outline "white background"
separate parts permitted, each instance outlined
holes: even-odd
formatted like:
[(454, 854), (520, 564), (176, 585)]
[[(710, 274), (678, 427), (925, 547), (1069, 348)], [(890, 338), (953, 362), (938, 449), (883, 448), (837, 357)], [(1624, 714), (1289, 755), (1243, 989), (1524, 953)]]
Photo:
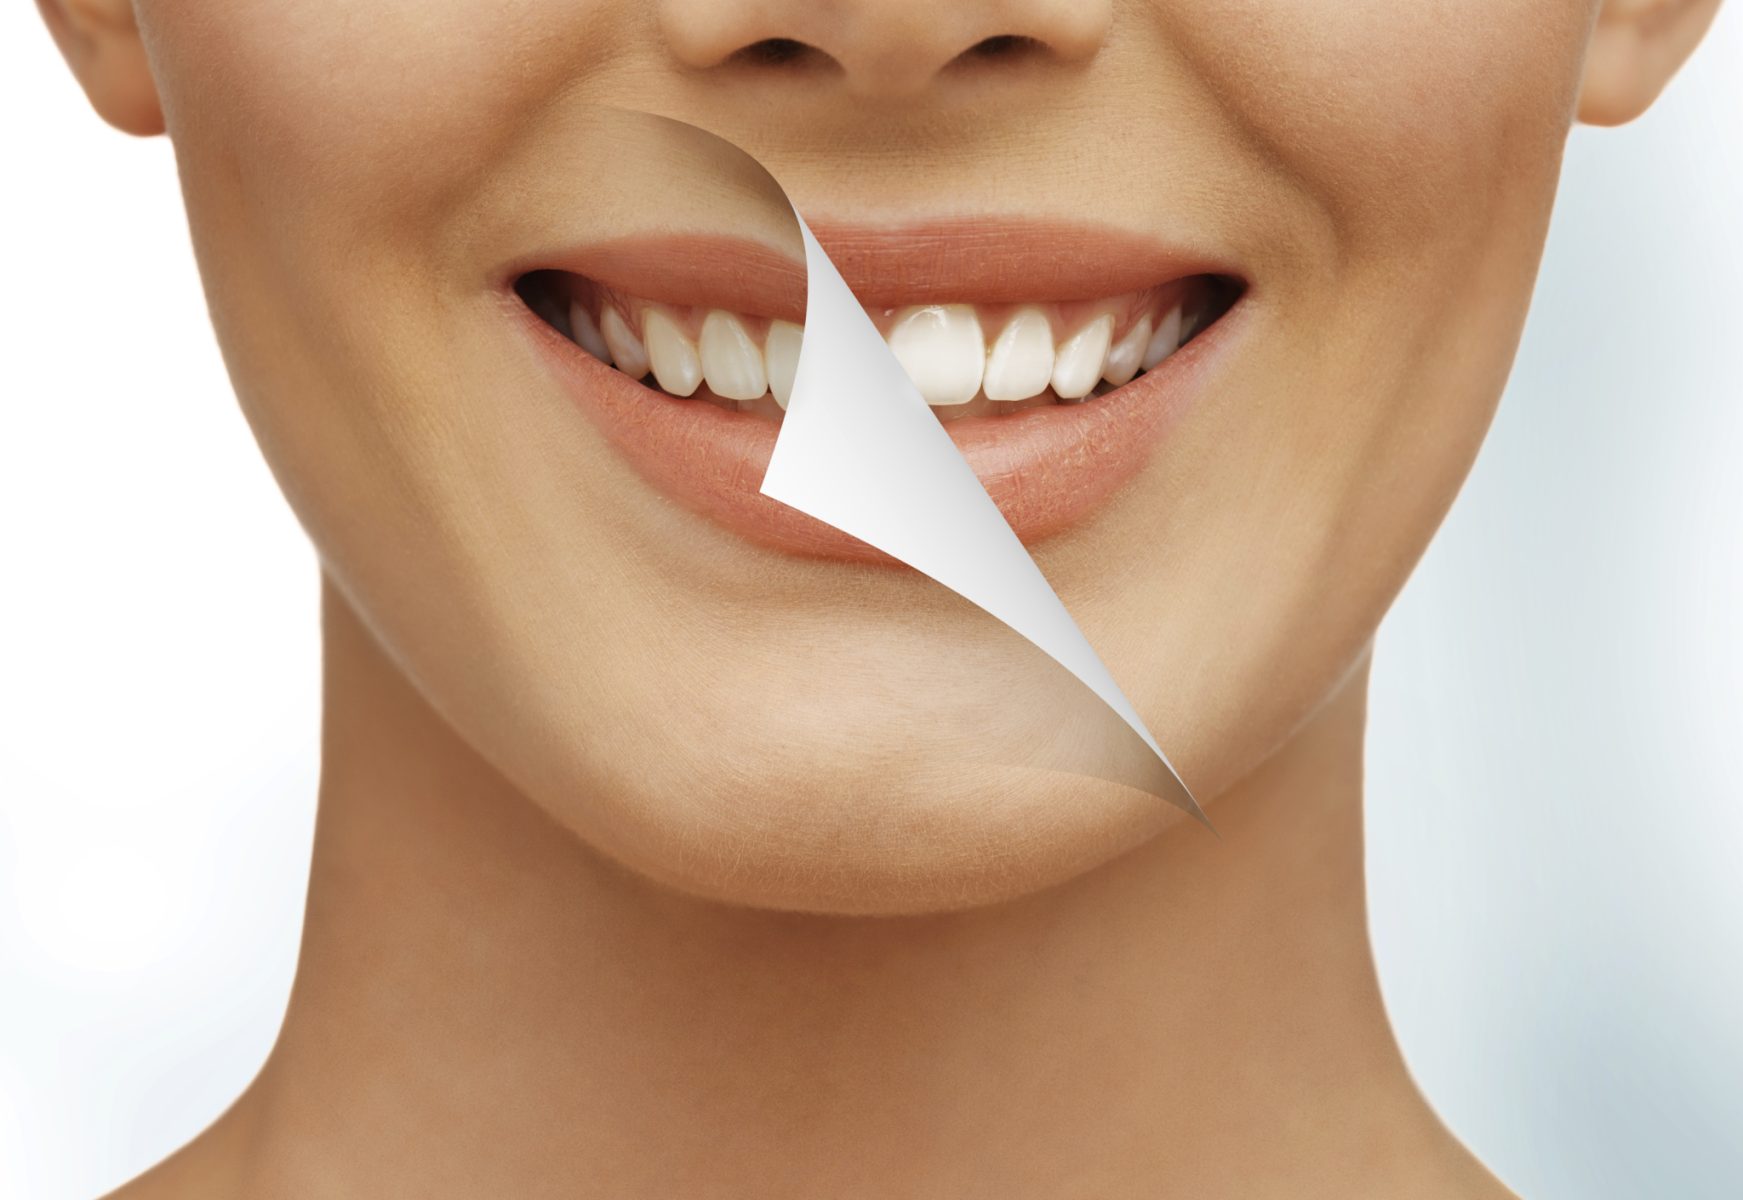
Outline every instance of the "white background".
[[(1376, 667), (1370, 760), (1370, 889), (1377, 953), (1398, 1032), (1427, 1093), (1476, 1151), (1531, 1200), (1735, 1200), (1743, 1190), (1743, 2), (1734, 2), (1658, 109), (1631, 128), (1575, 132), (1536, 304), (1509, 394), (1471, 482), (1383, 632)], [(130, 141), (97, 122), (67, 76), (29, 4), (0, 4), (0, 108), (6, 115), (0, 420), (0, 1198), (81, 1200), (120, 1183), (198, 1131), (246, 1082), (271, 1045), (292, 973), (317, 774), (316, 566), (237, 413), (205, 318), (167, 143)]]

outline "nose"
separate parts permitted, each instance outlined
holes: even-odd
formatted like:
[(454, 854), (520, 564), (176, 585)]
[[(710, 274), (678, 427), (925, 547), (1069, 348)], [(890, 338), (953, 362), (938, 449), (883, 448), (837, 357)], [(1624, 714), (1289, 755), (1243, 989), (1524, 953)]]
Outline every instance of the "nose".
[(674, 56), (688, 68), (712, 68), (734, 61), (771, 69), (836, 71), (849, 92), (868, 98), (898, 98), (920, 93), (951, 67), (971, 64), (1008, 69), (1026, 61), (1082, 62), (1094, 56), (1106, 39), (1111, 19), (1111, 0), (660, 0), (661, 29)]

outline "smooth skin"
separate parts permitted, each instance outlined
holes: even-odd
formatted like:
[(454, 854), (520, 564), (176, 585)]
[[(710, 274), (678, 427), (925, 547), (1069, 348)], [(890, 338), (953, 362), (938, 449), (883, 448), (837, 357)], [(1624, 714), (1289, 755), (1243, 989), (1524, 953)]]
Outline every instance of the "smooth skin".
[[(38, 0), (98, 113), (123, 130), (172, 137), (212, 314), (243, 409), (323, 561), (327, 680), (321, 799), (303, 956), (281, 1039), (255, 1082), (216, 1126), (117, 1196), (1109, 1197), (1507, 1196), (1440, 1125), (1407, 1076), (1380, 1004), (1365, 928), (1360, 809), (1366, 667), (1373, 631), (1461, 484), (1498, 400), (1527, 307), (1569, 125), (1638, 116), (1701, 38), (1718, 0), (1207, 0), (833, 0), (494, 0)], [(873, 223), (981, 213), (1076, 217), (1189, 236), (1233, 255), (1251, 280), (1246, 329), (1209, 391), (1136, 481), (1092, 521), (1036, 546), (1037, 558), (1217, 824), (1220, 839), (1113, 785), (990, 775), (959, 744), (1024, 697), (985, 621), (911, 573), (796, 560), (753, 548), (649, 492), (531, 360), (489, 273), (535, 230), (585, 235), (615, 185), (564, 130), (596, 105), (648, 110), (712, 130), (760, 159), (809, 218)], [(735, 53), (769, 37), (812, 47), (771, 63)]]

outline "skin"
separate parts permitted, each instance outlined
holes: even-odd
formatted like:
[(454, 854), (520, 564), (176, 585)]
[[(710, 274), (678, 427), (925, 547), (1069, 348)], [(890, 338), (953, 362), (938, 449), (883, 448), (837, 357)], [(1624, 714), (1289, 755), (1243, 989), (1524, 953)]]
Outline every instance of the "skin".
[[(1462, 482), (1498, 399), (1525, 313), (1569, 125), (1630, 120), (1649, 104), (1701, 37), (1718, 0), (1461, 0), (1449, 5), (1294, 0), (662, 3), (40, 0), (51, 29), (100, 114), (124, 130), (172, 136), (213, 316), (240, 401), (324, 564), (327, 690), (321, 807), (303, 958), (281, 1041), (251, 1090), (201, 1139), (119, 1196), (1505, 1196), (1431, 1115), (1392, 1044), (1368, 953), (1362, 890), (1359, 766), (1371, 634)], [(753, 548), (665, 502), (622, 465), (505, 323), (489, 269), (541, 238), (583, 238), (644, 216), (587, 131), (599, 106), (640, 109), (712, 130), (757, 157), (809, 218), (871, 223), (989, 212), (1081, 217), (1186, 236), (1231, 254), (1250, 280), (1248, 328), (1200, 402), (1138, 479), (1091, 521), (1034, 547), (1037, 559), (1219, 827), (1220, 842), (1148, 797), (1095, 781), (990, 770), (959, 748), (1035, 695), (998, 629), (910, 573), (791, 559)], [(732, 52), (770, 36), (815, 47), (780, 65), (748, 66)], [(986, 37), (1032, 38), (1008, 54), (957, 57)], [(678, 204), (674, 222), (718, 219)]]

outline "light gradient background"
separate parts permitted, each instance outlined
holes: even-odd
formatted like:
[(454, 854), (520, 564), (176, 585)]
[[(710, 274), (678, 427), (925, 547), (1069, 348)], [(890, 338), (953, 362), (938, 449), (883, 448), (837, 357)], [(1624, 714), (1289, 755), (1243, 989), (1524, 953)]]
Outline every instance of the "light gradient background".
[[(1370, 895), (1374, 936), (1387, 997), (1410, 1064), (1444, 1117), (1503, 1178), (1531, 1200), (1736, 1200), (1743, 1186), (1743, 0), (1732, 0), (1697, 58), (1645, 120), (1621, 131), (1576, 131), (1532, 317), (1512, 385), (1472, 480), (1383, 631), (1377, 656), (1369, 760)], [(316, 565), (237, 414), (204, 314), (167, 143), (126, 140), (90, 115), (27, 3), (0, 4), (0, 108), (7, 114), (0, 234), (5, 361), (0, 406), (0, 1198), (83, 1200), (122, 1182), (197, 1132), (243, 1087), (271, 1045), (293, 972), (317, 776)]]

